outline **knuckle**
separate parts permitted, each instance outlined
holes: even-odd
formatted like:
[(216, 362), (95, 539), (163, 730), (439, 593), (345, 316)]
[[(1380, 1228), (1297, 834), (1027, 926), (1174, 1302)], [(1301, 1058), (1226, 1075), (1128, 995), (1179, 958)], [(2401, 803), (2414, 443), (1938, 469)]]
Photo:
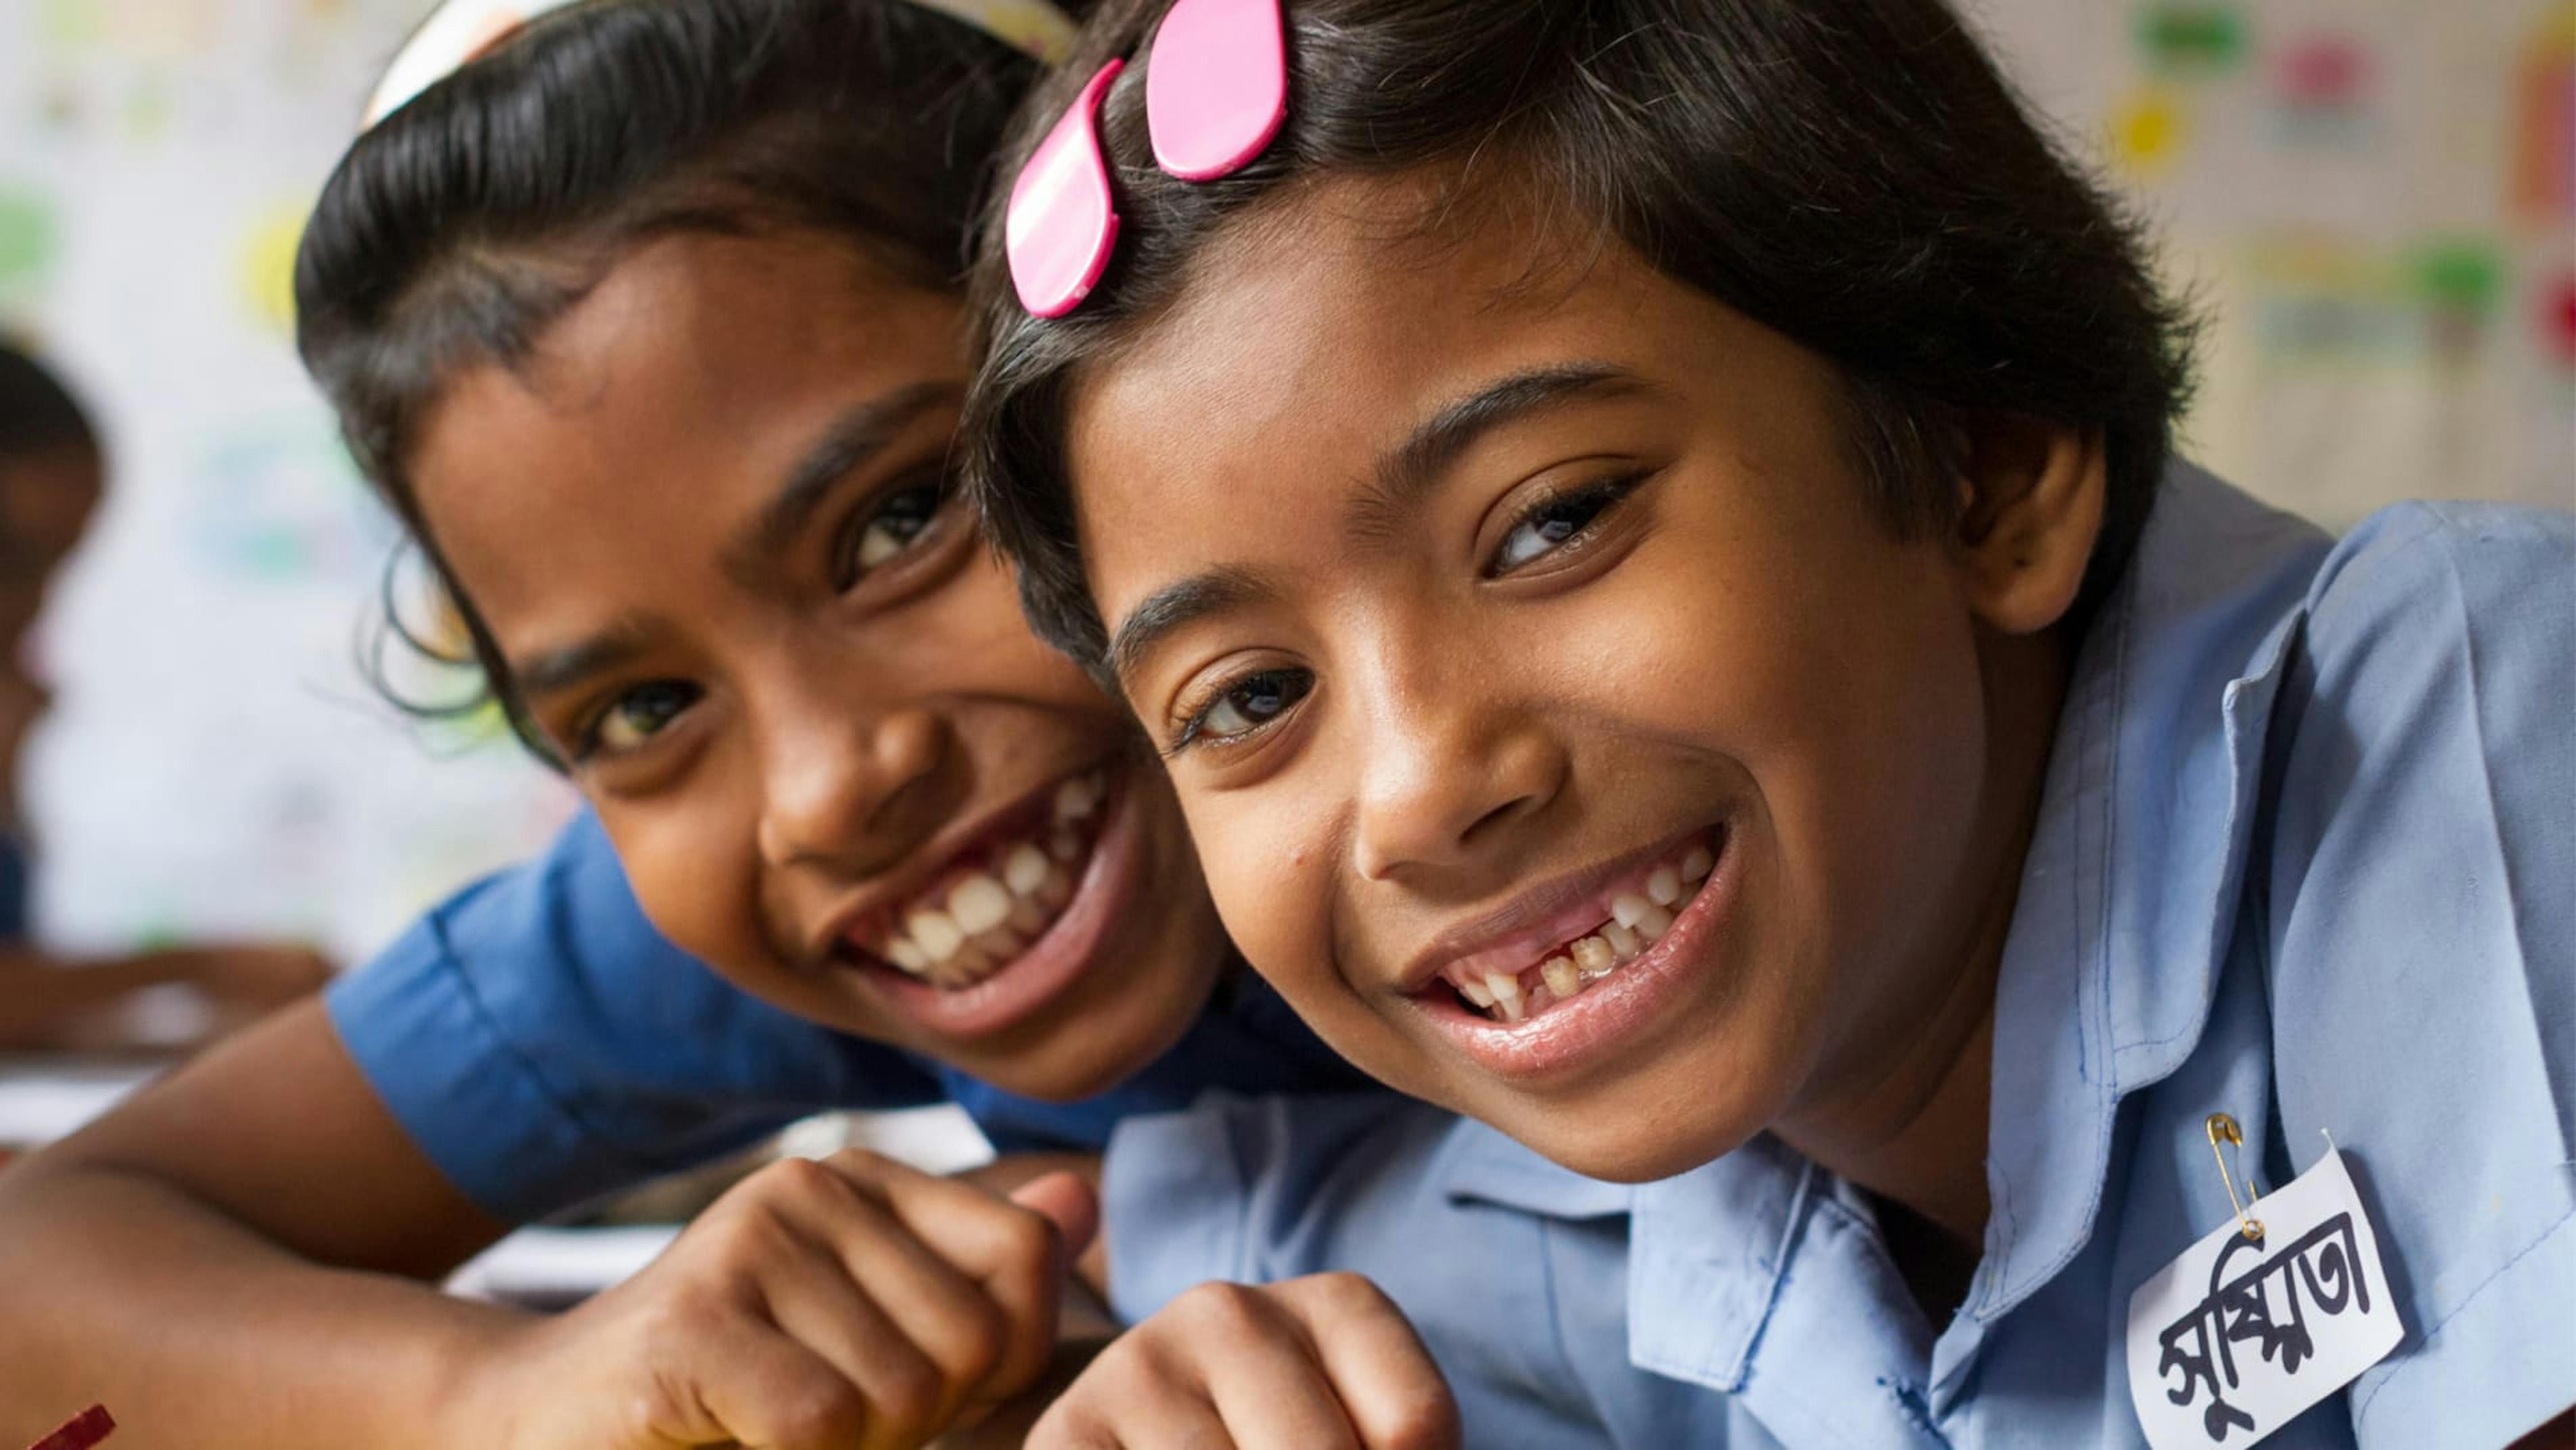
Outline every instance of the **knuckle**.
[(832, 1192), (841, 1181), (831, 1168), (818, 1161), (800, 1157), (786, 1157), (778, 1160), (760, 1170), (749, 1182), (763, 1201), (806, 1203), (815, 1201)]
[(1175, 1299), (1167, 1312), (1175, 1326), (1187, 1327), (1192, 1332), (1227, 1334), (1242, 1331), (1265, 1319), (1260, 1291), (1245, 1285), (1220, 1281), (1207, 1281), (1193, 1287)]
[(855, 1387), (840, 1381), (818, 1381), (780, 1392), (772, 1407), (776, 1433), (784, 1443), (791, 1446), (848, 1444), (856, 1441), (865, 1431), (870, 1414), (868, 1401)]
[(1052, 1221), (1036, 1211), (1016, 1204), (1005, 1203), (996, 1230), (1002, 1252), (1009, 1264), (1025, 1271), (1043, 1271), (1051, 1268), (1057, 1253), (1058, 1233)]
[(727, 1317), (720, 1298), (701, 1290), (685, 1288), (679, 1291), (656, 1295), (632, 1307), (628, 1331), (637, 1352), (650, 1364), (684, 1364), (692, 1346), (705, 1343)]
[(1322, 1304), (1337, 1311), (1352, 1313), (1370, 1313), (1393, 1308), (1391, 1302), (1373, 1281), (1357, 1272), (1334, 1271), (1312, 1276), (1300, 1282), (1306, 1291)]
[(932, 1364), (917, 1355), (896, 1356), (880, 1366), (871, 1389), (878, 1415), (884, 1420), (907, 1429), (925, 1427), (941, 1415), (948, 1388), (943, 1376)]
[(1059, 1402), (1078, 1406), (1093, 1398), (1110, 1404), (1139, 1403), (1176, 1379), (1172, 1351), (1164, 1342), (1168, 1326), (1148, 1326), (1111, 1340)]
[(751, 1266), (771, 1260), (794, 1243), (794, 1231), (788, 1217), (773, 1201), (751, 1200), (708, 1224), (693, 1264), (700, 1271), (729, 1276), (746, 1272)]
[(925, 1335), (924, 1350), (960, 1385), (980, 1384), (996, 1373), (1011, 1355), (1013, 1340), (1011, 1322), (990, 1303), (977, 1302), (946, 1317), (935, 1335)]
[(814, 1168), (845, 1187), (858, 1183), (877, 1184), (888, 1178), (902, 1176), (923, 1176), (906, 1165), (865, 1148), (845, 1147), (816, 1160), (809, 1160)]
[(1382, 1437), (1384, 1450), (1458, 1450), (1463, 1433), (1459, 1414), (1453, 1399), (1437, 1386), (1420, 1386), (1400, 1400), (1385, 1407), (1386, 1426)]
[(1043, 1413), (1029, 1431), (1022, 1450), (1114, 1450), (1117, 1442), (1102, 1426), (1084, 1403), (1078, 1387), (1059, 1399)]

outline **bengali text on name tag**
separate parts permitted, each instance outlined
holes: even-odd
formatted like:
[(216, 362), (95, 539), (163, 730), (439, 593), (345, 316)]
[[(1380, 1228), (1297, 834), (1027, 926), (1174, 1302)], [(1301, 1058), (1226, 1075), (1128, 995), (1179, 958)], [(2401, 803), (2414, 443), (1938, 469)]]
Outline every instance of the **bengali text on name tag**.
[(2153, 1450), (2242, 1450), (2346, 1385), (2393, 1350), (2404, 1334), (2382, 1266), (2378, 1243), (2339, 1152), (2331, 1151), (2313, 1168), (2245, 1210), (2262, 1228), (2261, 1238), (2248, 1238), (2235, 1220), (2201, 1240), (2135, 1291), (2130, 1301), (2126, 1347), (2132, 1399)]

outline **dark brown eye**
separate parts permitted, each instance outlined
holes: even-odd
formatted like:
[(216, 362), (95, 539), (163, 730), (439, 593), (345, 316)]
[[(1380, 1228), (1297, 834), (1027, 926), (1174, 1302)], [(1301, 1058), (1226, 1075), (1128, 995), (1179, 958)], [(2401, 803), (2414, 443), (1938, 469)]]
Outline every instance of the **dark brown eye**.
[(1643, 479), (1623, 478), (1588, 485), (1542, 500), (1519, 518), (1498, 546), (1486, 570), (1488, 577), (1500, 577), (1550, 554), (1580, 534), (1627, 497)]
[(1276, 720), (1312, 689), (1313, 676), (1301, 669), (1268, 669), (1243, 676), (1227, 684), (1191, 717), (1185, 728), (1179, 747), (1197, 743), (1222, 744), (1252, 735)]
[(943, 478), (891, 490), (866, 511), (845, 553), (838, 587), (848, 588), (869, 571), (899, 558), (931, 525), (948, 502), (950, 489)]
[(696, 686), (676, 681), (662, 681), (634, 687), (614, 699), (589, 731), (584, 753), (617, 753), (639, 747), (661, 731), (699, 699), (702, 692)]

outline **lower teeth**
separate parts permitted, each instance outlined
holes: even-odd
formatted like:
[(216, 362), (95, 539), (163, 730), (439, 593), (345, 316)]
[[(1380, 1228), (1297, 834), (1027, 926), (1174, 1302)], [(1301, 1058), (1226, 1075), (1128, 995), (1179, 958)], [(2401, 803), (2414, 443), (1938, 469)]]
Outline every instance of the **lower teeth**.
[(1649, 897), (1613, 899), (1613, 919), (1544, 961), (1538, 968), (1541, 984), (1525, 988), (1518, 976), (1496, 973), (1485, 975), (1480, 985), (1455, 985), (1463, 1000), (1489, 1017), (1517, 1023), (1538, 1010), (1571, 997), (1643, 954), (1644, 950), (1671, 929), (1676, 912), (1714, 869), (1714, 853), (1703, 846), (1692, 848), (1677, 866), (1659, 868), (1648, 878)]

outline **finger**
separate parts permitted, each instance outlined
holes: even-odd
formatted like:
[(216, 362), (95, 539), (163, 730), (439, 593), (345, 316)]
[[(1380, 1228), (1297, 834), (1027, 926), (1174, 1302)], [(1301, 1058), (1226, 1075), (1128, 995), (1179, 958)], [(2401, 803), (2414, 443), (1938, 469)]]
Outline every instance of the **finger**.
[(779, 1332), (818, 1355), (859, 1391), (863, 1404), (862, 1427), (841, 1440), (834, 1450), (887, 1450), (915, 1445), (947, 1426), (964, 1396), (964, 1387), (932, 1360), (882, 1303), (827, 1265), (817, 1265), (805, 1271), (774, 1274), (763, 1283), (767, 1309)]
[(869, 1409), (863, 1390), (815, 1351), (780, 1332), (746, 1332), (709, 1340), (703, 1360), (695, 1371), (679, 1434), (690, 1444), (717, 1444), (728, 1440), (761, 1450), (848, 1450), (865, 1432)]
[(1274, 1306), (1254, 1296), (1251, 1315), (1196, 1322), (1191, 1328), (1209, 1394), (1230, 1438), (1225, 1442), (1247, 1450), (1363, 1450), (1338, 1392), (1303, 1331)]
[[(900, 1337), (911, 1357), (930, 1364), (940, 1380), (933, 1401), (912, 1418), (945, 1420), (968, 1401), (1001, 1398), (1027, 1381), (1009, 1378), (1018, 1369), (1011, 1361), (1017, 1340), (1036, 1336), (1037, 1325), (1023, 1334), (986, 1286), (924, 1242), (890, 1205), (874, 1196), (881, 1188), (855, 1183), (827, 1159), (793, 1168), (779, 1164), (778, 1207), (807, 1248), (838, 1272), (826, 1274), (868, 1301), (872, 1312)], [(985, 1194), (984, 1212), (1009, 1211)], [(796, 1285), (781, 1283), (779, 1294), (792, 1295)], [(1043, 1327), (1051, 1345), (1053, 1325)]]
[(1195, 1374), (1150, 1356), (1112, 1354), (1095, 1363), (1043, 1414), (1024, 1439), (1022, 1450), (1239, 1450), (1223, 1418)]
[(1274, 1299), (1298, 1319), (1364, 1450), (1456, 1450), (1464, 1441), (1456, 1401), (1435, 1361), (1399, 1308), (1365, 1277), (1343, 1273), (1311, 1276), (1273, 1286)]
[(1081, 1256), (1098, 1233), (1101, 1215), (1097, 1191), (1082, 1177), (1072, 1172), (1055, 1172), (1032, 1180), (1009, 1194), (1012, 1202), (1039, 1212), (1055, 1224), (1068, 1259)]
[(975, 1282), (1003, 1315), (1007, 1336), (1003, 1354), (987, 1379), (1005, 1390), (1024, 1386), (1043, 1372), (1053, 1348), (1068, 1259), (1058, 1229), (1046, 1215), (1011, 1202), (977, 1185), (926, 1175), (872, 1155), (853, 1152), (834, 1155), (825, 1162), (854, 1183), (878, 1195), (937, 1257)]

